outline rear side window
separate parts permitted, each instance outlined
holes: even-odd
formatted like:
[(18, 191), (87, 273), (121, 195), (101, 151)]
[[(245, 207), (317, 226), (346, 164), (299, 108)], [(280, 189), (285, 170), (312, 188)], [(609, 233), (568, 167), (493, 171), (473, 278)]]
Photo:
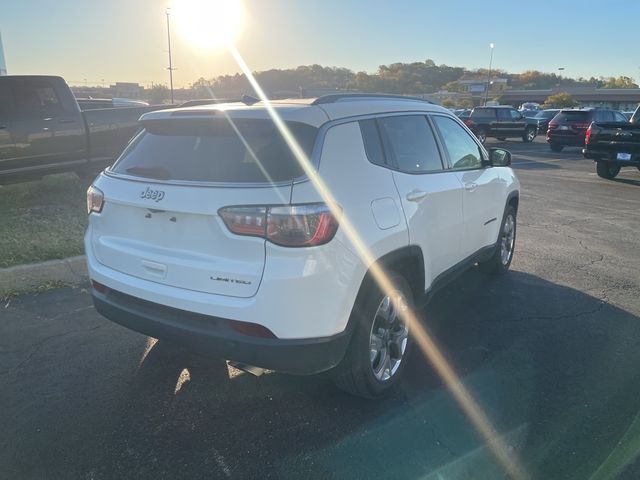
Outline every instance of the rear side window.
[(374, 119), (367, 120), (364, 120), (359, 122), (365, 148), (366, 154), (370, 162), (374, 163), (374, 164), (383, 166), (385, 165), (385, 161), (383, 149), (379, 133)]
[(417, 115), (403, 116), (383, 117), (378, 119), (378, 124), (382, 133), (385, 137), (394, 167), (405, 173), (422, 173), (440, 171), (443, 167), (436, 141), (430, 126), (425, 116)]
[(450, 118), (438, 115), (432, 117), (440, 133), (440, 136), (449, 156), (453, 169), (461, 170), (482, 168), (482, 156), (479, 145), (473, 139), (457, 122)]
[(586, 122), (590, 121), (590, 112), (586, 111), (561, 111), (554, 119), (554, 121), (559, 123), (568, 122)]
[(476, 108), (472, 111), (471, 116), (471, 118), (476, 119), (494, 119), (496, 116), (496, 109), (486, 108)]
[(14, 82), (13, 89), (14, 102), (16, 110), (23, 118), (37, 118), (59, 114), (63, 113), (63, 108), (60, 100), (52, 84), (44, 80), (22, 80)]
[[(303, 169), (271, 120), (235, 119), (232, 123), (225, 119), (205, 119), (190, 120), (178, 119), (146, 122), (144, 131), (132, 141), (112, 168), (115, 173), (164, 180), (247, 183), (289, 181), (304, 174)], [(287, 126), (309, 158), (317, 133), (317, 128), (301, 123), (289, 122)]]
[(602, 110), (600, 111), (596, 111), (593, 117), (593, 121), (600, 122), (612, 122), (614, 119), (613, 113), (610, 111), (606, 111)]
[(559, 112), (556, 110), (544, 110), (546, 111), (542, 111), (537, 114), (536, 114), (535, 118), (542, 119), (550, 119), (554, 117)]
[(626, 122), (628, 121), (626, 117), (622, 113), (615, 111), (617, 112), (613, 112), (615, 122)]

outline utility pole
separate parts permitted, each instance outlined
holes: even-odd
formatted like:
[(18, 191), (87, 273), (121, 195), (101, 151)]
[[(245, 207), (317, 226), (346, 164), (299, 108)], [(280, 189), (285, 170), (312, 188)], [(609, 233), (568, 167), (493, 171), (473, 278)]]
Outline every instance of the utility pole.
[(491, 78), (492, 62), (494, 47), (494, 43), (490, 43), (489, 45), (490, 49), (490, 58), (488, 74), (487, 86), (485, 91), (485, 95), (484, 104), (486, 106), (488, 100), (488, 96), (491, 83)]
[(170, 14), (170, 10), (168, 7), (165, 13), (166, 13), (167, 30), (168, 48), (168, 56), (169, 64), (168, 68), (170, 76), (170, 87), (171, 103), (174, 104), (174, 97), (173, 76), (173, 71), (174, 69), (172, 65), (171, 39), (170, 32), (170, 20), (169, 18)]

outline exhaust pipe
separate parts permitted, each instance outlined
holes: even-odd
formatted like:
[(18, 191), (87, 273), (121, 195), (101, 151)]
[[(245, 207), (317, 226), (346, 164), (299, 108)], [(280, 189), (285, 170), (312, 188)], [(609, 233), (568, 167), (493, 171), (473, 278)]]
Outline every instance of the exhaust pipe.
[(232, 361), (228, 361), (228, 364), (233, 367), (240, 370), (253, 375), (254, 376), (259, 377), (264, 374), (268, 370), (258, 367), (239, 362)]

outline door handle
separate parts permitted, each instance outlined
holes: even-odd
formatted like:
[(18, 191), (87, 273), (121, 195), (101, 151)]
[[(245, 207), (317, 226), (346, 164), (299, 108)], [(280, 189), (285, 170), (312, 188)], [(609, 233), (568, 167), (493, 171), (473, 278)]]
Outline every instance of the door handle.
[(76, 120), (72, 119), (62, 119), (58, 120), (58, 123), (63, 124), (67, 124), (76, 123)]
[(406, 194), (406, 198), (407, 200), (413, 202), (419, 202), (423, 200), (428, 194), (429, 193), (421, 190), (416, 189)]
[(466, 183), (464, 186), (465, 190), (470, 191), (472, 191), (476, 189), (478, 185), (474, 182), (470, 182), (472, 183)]

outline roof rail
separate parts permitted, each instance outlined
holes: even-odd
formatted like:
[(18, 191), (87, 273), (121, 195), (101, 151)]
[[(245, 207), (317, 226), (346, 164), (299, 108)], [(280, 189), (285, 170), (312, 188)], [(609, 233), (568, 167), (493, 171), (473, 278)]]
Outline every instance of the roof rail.
[(343, 100), (357, 100), (376, 99), (380, 100), (389, 99), (395, 100), (416, 101), (433, 104), (433, 102), (421, 98), (398, 95), (390, 94), (380, 94), (358, 93), (346, 93), (344, 94), (331, 94), (319, 97), (312, 102), (311, 105), (318, 105), (336, 103)]

